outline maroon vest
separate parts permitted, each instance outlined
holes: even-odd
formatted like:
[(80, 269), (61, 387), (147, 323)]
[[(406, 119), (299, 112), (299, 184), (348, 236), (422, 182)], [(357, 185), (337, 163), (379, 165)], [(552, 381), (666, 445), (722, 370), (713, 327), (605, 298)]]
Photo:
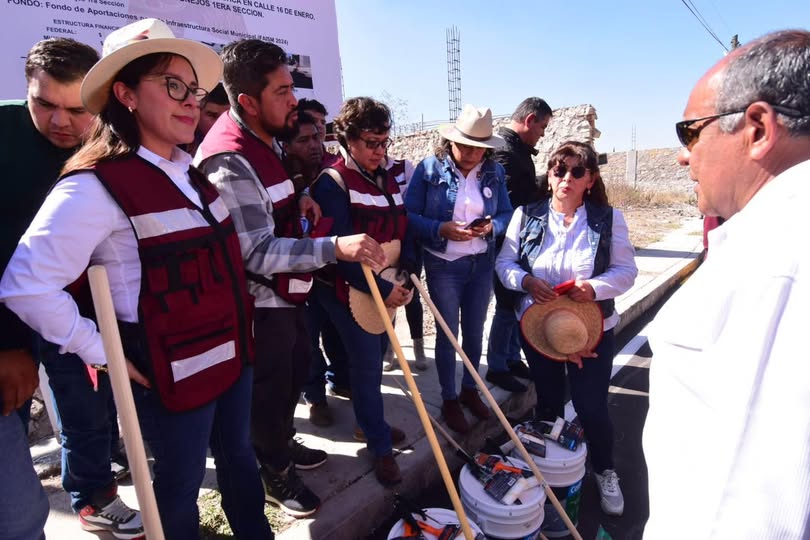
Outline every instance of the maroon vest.
[(391, 167), (387, 169), (389, 173), (394, 179), (398, 186), (401, 192), (403, 191), (406, 183), (405, 174), (405, 160), (393, 160)]
[(138, 308), (139, 322), (138, 340), (145, 357), (139, 366), (146, 370), (164, 405), (170, 411), (186, 411), (209, 403), (231, 387), (240, 375), (243, 362), (252, 362), (253, 351), (252, 320), (253, 299), (246, 290), (240, 246), (227, 208), (214, 187), (195, 169), (190, 169), (189, 175), (203, 202), (202, 209), (193, 204), (160, 169), (137, 155), (126, 158), (98, 163), (92, 170), (129, 219), (136, 237), (141, 265), (141, 285)]
[[(294, 184), (282, 164), (275, 151), (257, 137), (248, 129), (240, 125), (230, 114), (226, 113), (220, 116), (201, 144), (198, 152), (204, 160), (212, 156), (225, 153), (236, 153), (244, 157), (255, 171), (272, 202), (275, 227), (273, 234), (277, 237), (292, 238), (302, 238), (304, 233), (301, 223)], [(306, 301), (312, 281), (312, 273), (278, 273), (268, 278), (246, 270), (246, 276), (252, 281), (273, 289), (282, 299), (294, 304), (302, 304)], [(308, 285), (302, 288), (308, 292), (301, 292), (301, 281)]]
[[(349, 200), (354, 233), (366, 233), (381, 244), (396, 239), (404, 242), (407, 220), (407, 214), (399, 187), (390, 171), (385, 171), (384, 189), (380, 189), (377, 185), (355, 170), (347, 167), (342, 157), (331, 168), (339, 174), (343, 181)], [(349, 284), (338, 273), (335, 281), (337, 297), (348, 303)]]

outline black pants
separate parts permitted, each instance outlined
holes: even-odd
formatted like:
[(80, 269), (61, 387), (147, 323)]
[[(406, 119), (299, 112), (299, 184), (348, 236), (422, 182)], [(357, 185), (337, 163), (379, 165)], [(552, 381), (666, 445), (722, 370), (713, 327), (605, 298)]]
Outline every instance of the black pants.
[(256, 357), (254, 369), (253, 392), (251, 411), (251, 435), (258, 460), (278, 472), (283, 470), (291, 463), (288, 442), (295, 433), (293, 422), (295, 409), (301, 390), (309, 371), (311, 353), (303, 306), (291, 308), (257, 308), (254, 317), (254, 331), (256, 342)]
[(613, 469), (613, 448), (614, 440), (612, 423), (609, 415), (607, 401), (614, 351), (614, 337), (612, 329), (605, 332), (601, 341), (596, 349), (597, 358), (584, 358), (582, 370), (572, 363), (555, 361), (536, 352), (521, 336), (521, 340), (535, 386), (537, 395), (536, 418), (543, 420), (553, 420), (557, 417), (564, 417), (566, 368), (573, 404), (585, 433), (592, 466), (595, 472), (601, 473), (606, 469)]

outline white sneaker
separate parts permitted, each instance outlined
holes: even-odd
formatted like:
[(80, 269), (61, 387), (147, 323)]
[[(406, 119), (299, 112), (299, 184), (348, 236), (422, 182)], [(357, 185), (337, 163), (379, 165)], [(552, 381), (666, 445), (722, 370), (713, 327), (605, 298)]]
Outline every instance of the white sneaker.
[(620, 516), (623, 512), (624, 508), (624, 498), (619, 483), (619, 479), (615, 471), (607, 468), (602, 474), (593, 473), (597, 483), (600, 495), (600, 500), (602, 511), (608, 515)]
[(393, 350), (391, 345), (389, 344), (388, 348), (383, 358), (383, 372), (389, 372), (394, 370), (399, 367)]

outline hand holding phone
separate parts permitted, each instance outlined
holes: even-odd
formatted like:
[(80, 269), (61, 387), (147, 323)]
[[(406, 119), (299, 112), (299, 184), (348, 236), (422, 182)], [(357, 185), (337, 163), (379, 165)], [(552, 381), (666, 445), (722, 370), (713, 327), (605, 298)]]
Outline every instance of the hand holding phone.
[(491, 216), (487, 216), (483, 217), (477, 218), (465, 226), (467, 230), (484, 226), (491, 222)]

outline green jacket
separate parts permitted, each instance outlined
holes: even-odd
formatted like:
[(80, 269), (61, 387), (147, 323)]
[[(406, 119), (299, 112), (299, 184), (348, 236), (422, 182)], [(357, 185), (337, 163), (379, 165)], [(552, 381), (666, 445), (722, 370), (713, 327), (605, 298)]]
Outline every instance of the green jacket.
[[(4, 271), (21, 237), (28, 227), (50, 189), (56, 181), (65, 162), (76, 149), (62, 149), (54, 146), (38, 132), (32, 121), (26, 102), (22, 100), (0, 101), (0, 181), (2, 188), (0, 199), (0, 269)], [(28, 328), (2, 304), (0, 308), (0, 350), (12, 348), (29, 348), (31, 340)]]

